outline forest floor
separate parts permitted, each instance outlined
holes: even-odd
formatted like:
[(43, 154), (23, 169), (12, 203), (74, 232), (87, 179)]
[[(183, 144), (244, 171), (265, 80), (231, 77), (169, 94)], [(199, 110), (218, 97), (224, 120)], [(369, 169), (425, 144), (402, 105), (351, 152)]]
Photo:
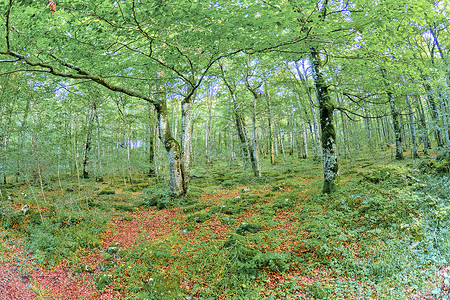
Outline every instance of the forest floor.
[(12, 184), (1, 186), (0, 247), (0, 299), (277, 299), (450, 299), (450, 274), (447, 270), (450, 248), (448, 225), (450, 209), (449, 161), (426, 157), (415, 160), (394, 161), (390, 156), (341, 160), (341, 178), (338, 191), (330, 195), (320, 194), (322, 178), (320, 162), (314, 159), (281, 161), (274, 165), (267, 164), (260, 179), (255, 179), (241, 167), (222, 164), (193, 169), (189, 196), (183, 199), (170, 198), (162, 178), (135, 178), (132, 184), (110, 177), (100, 184), (90, 180), (58, 181), (45, 180), (42, 185)]

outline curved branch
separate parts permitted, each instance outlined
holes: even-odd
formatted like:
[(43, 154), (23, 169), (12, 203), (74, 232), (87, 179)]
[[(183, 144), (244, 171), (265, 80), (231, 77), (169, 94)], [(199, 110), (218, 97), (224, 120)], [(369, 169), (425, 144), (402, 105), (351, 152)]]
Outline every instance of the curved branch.
[(32, 72), (43, 72), (51, 74), (59, 77), (77, 79), (88, 79), (93, 81), (105, 87), (110, 90), (122, 93), (130, 96), (139, 98), (144, 100), (153, 104), (157, 104), (157, 101), (141, 93), (134, 91), (128, 89), (108, 82), (105, 78), (98, 76), (92, 75), (80, 68), (69, 63), (64, 62), (60, 60), (55, 56), (51, 54), (52, 57), (58, 60), (59, 63), (68, 68), (77, 71), (78, 74), (73, 74), (61, 72), (56, 70), (54, 66), (45, 63), (39, 62), (34, 62), (29, 59), (25, 56), (15, 52), (11, 51), (4, 52), (0, 52), (0, 54), (5, 55), (11, 56), (17, 58), (21, 60), (25, 63), (30, 66), (43, 68), (45, 70), (26, 70)]

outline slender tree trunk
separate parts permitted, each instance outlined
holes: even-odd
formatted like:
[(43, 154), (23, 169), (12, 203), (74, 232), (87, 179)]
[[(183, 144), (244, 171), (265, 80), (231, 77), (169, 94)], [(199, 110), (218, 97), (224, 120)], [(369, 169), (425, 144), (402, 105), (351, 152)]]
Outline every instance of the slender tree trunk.
[(420, 97), (415, 97), (416, 102), (418, 105), (418, 111), (420, 124), (422, 135), (421, 133), (423, 143), (424, 145), (423, 153), (426, 154), (429, 149), (431, 149), (428, 133), (428, 130), (426, 122), (425, 115), (422, 103)]
[[(255, 165), (254, 169), (254, 173), (256, 177), (261, 177), (261, 170), (258, 152), (257, 134), (256, 127), (256, 103), (257, 99), (255, 97), (253, 100), (252, 125), (252, 137), (253, 135), (252, 144), (254, 157), (254, 161), (253, 164)], [(255, 170), (255, 166), (256, 168), (256, 172)]]
[(271, 159), (271, 163), (274, 164), (275, 162), (275, 151), (274, 146), (275, 142), (273, 126), (273, 120), (271, 107), (270, 102), (269, 93), (267, 89), (266, 90), (266, 99), (267, 107), (268, 119), (269, 139), (270, 155)]
[(100, 124), (98, 114), (97, 106), (96, 102), (93, 102), (93, 110), (95, 118), (96, 124), (97, 145), (97, 164), (96, 181), (98, 182), (102, 182), (103, 180), (102, 168), (101, 159), (101, 143), (100, 128)]
[(411, 134), (413, 158), (417, 158), (418, 156), (417, 148), (416, 135), (415, 125), (413, 112), (410, 100), (409, 95), (406, 95), (406, 100), (407, 102), (410, 119), (410, 126)]
[[(349, 147), (348, 134), (348, 130), (347, 125), (346, 118), (343, 111), (341, 109), (340, 114), (340, 115), (342, 126), (342, 134), (344, 143), (343, 147), (344, 153), (344, 157), (348, 157), (348, 155), (350, 151)], [(341, 102), (341, 98), (339, 94), (336, 95), (337, 102), (339, 106), (342, 106)]]
[(89, 156), (91, 148), (92, 133), (93, 127), (93, 121), (95, 117), (94, 115), (95, 113), (94, 107), (95, 105), (94, 103), (92, 107), (91, 114), (87, 122), (87, 129), (85, 145), (84, 154), (82, 165), (82, 178), (86, 179), (89, 178), (89, 173), (87, 169), (89, 161)]
[(258, 173), (257, 165), (255, 161), (255, 158), (253, 146), (248, 136), (246, 126), (238, 105), (235, 92), (233, 88), (225, 78), (224, 71), (222, 65), (220, 65), (222, 72), (222, 79), (229, 90), (232, 101), (236, 124), (237, 133), (239, 138), (241, 142), (241, 146), (244, 158), (244, 164), (247, 164), (248, 161), (250, 161), (255, 177)]
[(252, 147), (249, 147), (249, 140), (245, 123), (240, 111), (236, 98), (236, 95), (232, 92), (231, 96), (233, 103), (233, 110), (235, 115), (236, 127), (239, 138), (241, 142), (242, 150), (244, 158), (244, 164), (246, 164), (253, 159), (250, 158), (253, 156), (253, 152)]
[[(402, 140), (401, 134), (401, 130), (399, 118), (399, 114), (395, 105), (395, 101), (392, 93), (388, 87), (388, 82), (386, 81), (385, 83), (387, 88), (388, 88), (387, 93), (389, 101), (393, 124), (394, 130), (396, 149), (396, 159), (400, 160), (403, 159)], [(381, 69), (381, 72), (384, 79), (387, 80), (387, 73), (385, 69)]]
[(450, 132), (449, 134), (450, 127), (448, 123), (447, 114), (447, 105), (445, 97), (440, 93), (440, 103), (442, 115), (443, 123), (443, 128), (445, 139), (445, 146), (448, 148), (450, 148)]
[(188, 94), (192, 95), (183, 99), (181, 106), (181, 111), (182, 115), (181, 124), (182, 135), (181, 140), (181, 165), (182, 173), (183, 189), (185, 193), (187, 192), (190, 180), (190, 170), (191, 156), (192, 134), (192, 125), (191, 110), (193, 102), (195, 98), (195, 92), (191, 94), (188, 88)]
[(24, 153), (23, 148), (25, 132), (26, 125), (29, 111), (31, 103), (31, 99), (32, 95), (30, 95), (27, 99), (26, 105), (23, 118), (20, 126), (19, 147), (18, 152), (20, 157), (19, 157), (17, 161), (17, 165), (16, 176), (17, 176), (16, 181), (17, 182), (20, 174), (20, 170), (24, 167)]
[(298, 65), (298, 62), (295, 62), (295, 66), (297, 73), (304, 88), (308, 96), (309, 104), (311, 105), (309, 105), (311, 112), (313, 124), (310, 123), (311, 132), (312, 132), (314, 139), (313, 138), (314, 146), (314, 153), (316, 157), (322, 157), (322, 153), (319, 140), (320, 139), (319, 134), (319, 123), (317, 119), (317, 114), (315, 109), (315, 105), (313, 100), (311, 90), (308, 84), (308, 78), (304, 75), (301, 72)]
[(207, 101), (207, 107), (208, 117), (205, 130), (205, 151), (206, 161), (208, 165), (211, 164), (211, 142), (212, 122), (212, 95), (208, 94), (206, 101)]
[(436, 128), (435, 132), (435, 136), (437, 143), (438, 147), (443, 147), (443, 144), (444, 145), (441, 131), (438, 125), (439, 123), (439, 115), (436, 104), (433, 94), (432, 90), (429, 84), (425, 83), (424, 84), (424, 89), (425, 87), (428, 103), (430, 107), (431, 115), (432, 119), (435, 124), (434, 128)]
[(328, 194), (334, 191), (336, 188), (338, 177), (337, 144), (336, 141), (336, 133), (334, 125), (333, 116), (334, 108), (328, 88), (321, 70), (322, 66), (319, 54), (316, 49), (312, 48), (311, 51), (311, 65), (319, 107), (322, 139), (322, 149), (324, 172), (324, 179), (323, 192)]
[(149, 124), (148, 141), (149, 145), (148, 152), (148, 159), (149, 167), (147, 173), (148, 176), (151, 177), (156, 175), (155, 160), (155, 126), (154, 121), (155, 117), (154, 112), (154, 108), (149, 102), (148, 106)]
[(369, 110), (366, 106), (364, 109), (363, 107), (363, 112), (365, 116), (364, 121), (365, 127), (366, 127), (368, 143), (369, 145), (369, 150), (373, 150), (374, 146), (373, 140), (372, 127)]
[(8, 160), (7, 154), (8, 152), (8, 148), (10, 137), (10, 126), (12, 118), (12, 110), (10, 111), (6, 109), (5, 109), (8, 117), (6, 121), (6, 123), (3, 129), (3, 133), (0, 133), (1, 142), (0, 147), (0, 156), (2, 163), (1, 165), (0, 163), (0, 173), (2, 177), (3, 184), (7, 184), (7, 172), (6, 168)]

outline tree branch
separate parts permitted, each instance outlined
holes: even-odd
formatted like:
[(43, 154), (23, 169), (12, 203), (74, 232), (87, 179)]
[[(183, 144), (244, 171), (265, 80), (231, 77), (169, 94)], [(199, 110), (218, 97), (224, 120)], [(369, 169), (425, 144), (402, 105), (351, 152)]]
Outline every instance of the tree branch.
[(12, 51), (7, 51), (5, 52), (0, 52), (0, 54), (15, 57), (21, 60), (25, 63), (30, 66), (36, 67), (40, 67), (47, 70), (26, 70), (32, 72), (43, 72), (51, 74), (59, 77), (77, 79), (88, 79), (93, 81), (103, 86), (112, 91), (120, 92), (124, 94), (142, 99), (153, 104), (157, 104), (157, 101), (141, 93), (134, 91), (128, 89), (108, 82), (105, 78), (97, 76), (92, 75), (78, 67), (60, 60), (54, 55), (50, 54), (53, 58), (57, 59), (59, 63), (68, 68), (77, 71), (78, 74), (73, 74), (61, 72), (56, 70), (54, 66), (45, 63), (39, 62), (34, 62), (29, 59), (25, 56)]

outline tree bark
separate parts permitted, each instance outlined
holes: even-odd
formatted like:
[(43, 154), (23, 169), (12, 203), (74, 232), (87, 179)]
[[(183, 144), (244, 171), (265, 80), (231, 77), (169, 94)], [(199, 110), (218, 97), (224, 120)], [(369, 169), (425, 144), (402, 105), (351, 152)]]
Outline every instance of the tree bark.
[(316, 49), (312, 48), (310, 53), (311, 55), (311, 67), (313, 75), (319, 107), (321, 131), (322, 137), (322, 149), (324, 173), (324, 178), (323, 193), (331, 193), (336, 189), (338, 177), (338, 167), (337, 154), (336, 133), (333, 120), (334, 105), (331, 100), (331, 97), (321, 69), (322, 66), (319, 54)]
[(148, 159), (149, 167), (147, 173), (148, 177), (154, 176), (156, 175), (155, 160), (155, 141), (154, 134), (155, 130), (154, 121), (155, 118), (154, 113), (154, 108), (152, 104), (148, 103), (149, 125), (149, 133), (148, 131), (149, 136), (148, 140), (149, 144), (148, 153)]
[(271, 107), (270, 102), (269, 93), (266, 87), (266, 100), (268, 117), (269, 137), (269, 143), (270, 153), (271, 163), (275, 165), (275, 151), (274, 146), (275, 142), (273, 126), (273, 120)]
[[(394, 130), (395, 141), (396, 147), (396, 159), (399, 160), (403, 159), (402, 140), (401, 134), (401, 130), (399, 118), (399, 114), (395, 105), (395, 101), (393, 95), (388, 86), (388, 84), (386, 80), (385, 84), (388, 89), (387, 88), (387, 93), (391, 112)], [(381, 72), (384, 79), (387, 80), (387, 73), (385, 69), (381, 69)]]
[(410, 120), (410, 126), (411, 134), (413, 158), (417, 158), (418, 156), (417, 148), (416, 135), (415, 125), (413, 112), (409, 96), (407, 95), (406, 94), (406, 99), (408, 107), (409, 114)]
[(251, 141), (248, 135), (246, 126), (238, 105), (235, 92), (233, 88), (230, 84), (226, 79), (224, 73), (222, 65), (220, 65), (222, 72), (222, 79), (229, 90), (232, 101), (236, 124), (237, 132), (240, 140), (243, 153), (244, 157), (244, 161), (245, 165), (249, 160), (250, 162), (255, 176), (260, 176), (260, 171), (258, 171), (258, 165), (255, 159), (255, 155), (253, 146)]
[[(344, 157), (348, 157), (348, 155), (350, 151), (349, 147), (348, 134), (348, 130), (347, 125), (346, 118), (343, 111), (341, 109), (340, 114), (340, 115), (342, 126), (342, 135), (344, 144), (343, 147), (344, 153)], [(339, 94), (336, 95), (337, 102), (339, 106), (342, 106), (341, 102), (341, 98)]]
[(312, 94), (310, 88), (308, 84), (308, 79), (305, 74), (304, 76), (302, 73), (298, 65), (298, 62), (295, 62), (295, 68), (302, 84), (308, 96), (309, 104), (311, 112), (313, 124), (310, 123), (310, 128), (313, 135), (314, 153), (316, 157), (321, 157), (322, 153), (319, 140), (319, 127), (317, 118), (317, 114), (315, 109), (315, 105), (312, 98)]
[(429, 149), (431, 149), (428, 133), (428, 130), (426, 122), (425, 115), (422, 103), (420, 97), (415, 97), (415, 99), (418, 105), (418, 110), (420, 125), (422, 133), (422, 139), (424, 146), (423, 153), (426, 154)]
[(170, 194), (175, 197), (180, 197), (185, 195), (186, 193), (183, 176), (183, 172), (181, 164), (181, 155), (180, 146), (178, 142), (173, 138), (170, 128), (168, 120), (167, 111), (167, 105), (165, 100), (155, 103), (155, 109), (157, 114), (158, 130), (159, 139), (160, 139), (166, 150), (169, 164), (169, 172), (170, 190)]
[(181, 104), (181, 114), (182, 112), (181, 126), (182, 133), (181, 140), (181, 162), (183, 189), (186, 194), (189, 185), (190, 179), (190, 163), (191, 155), (192, 133), (192, 125), (191, 110), (193, 102), (195, 98), (195, 91), (191, 91), (191, 85), (188, 89), (188, 97), (184, 98)]
[(91, 148), (92, 133), (95, 110), (94, 111), (95, 102), (92, 106), (91, 114), (89, 117), (87, 124), (87, 129), (85, 145), (84, 154), (82, 165), (82, 178), (86, 179), (89, 178), (89, 173), (87, 169), (89, 161), (89, 156)]
[(97, 106), (96, 102), (93, 102), (93, 110), (96, 122), (96, 126), (97, 144), (97, 166), (96, 181), (98, 182), (102, 182), (103, 180), (102, 168), (101, 159), (101, 143), (100, 128), (100, 124), (98, 114)]

